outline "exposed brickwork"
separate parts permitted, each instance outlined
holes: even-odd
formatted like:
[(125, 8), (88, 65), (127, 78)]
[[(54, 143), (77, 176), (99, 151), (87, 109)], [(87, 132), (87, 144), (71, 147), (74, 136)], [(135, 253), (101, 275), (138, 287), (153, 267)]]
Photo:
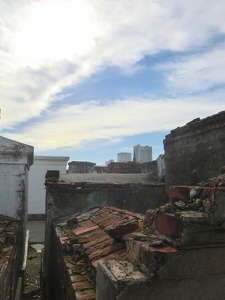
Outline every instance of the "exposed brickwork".
[(95, 299), (95, 279), (98, 262), (113, 259), (121, 260), (125, 259), (127, 252), (125, 246), (125, 241), (132, 232), (141, 232), (143, 225), (143, 216), (129, 211), (124, 211), (116, 208), (108, 207), (102, 208), (95, 208), (76, 216), (70, 216), (60, 224), (56, 225), (55, 230), (58, 240), (67, 271), (68, 276), (70, 279), (70, 291), (68, 294), (75, 295), (76, 299)]
[(156, 218), (155, 221), (155, 229), (160, 235), (164, 235), (173, 239), (180, 238), (182, 234), (183, 228), (184, 230), (184, 225), (181, 219), (180, 218), (176, 218), (174, 215), (166, 214), (159, 213)]
[[(224, 230), (225, 218), (225, 186), (223, 174), (206, 183), (201, 183), (201, 186), (192, 187), (188, 186), (172, 187), (170, 190), (170, 203), (155, 210), (148, 210), (145, 215), (144, 224), (144, 230), (145, 234), (134, 234), (126, 240), (127, 250), (128, 251), (127, 258), (144, 272), (152, 276), (156, 276), (162, 279), (180, 278), (200, 276), (204, 276), (204, 272), (210, 275), (224, 272), (224, 268), (219, 263), (225, 252), (225, 234)], [(207, 261), (211, 255), (212, 263)], [(216, 185), (211, 187), (213, 181)], [(207, 268), (203, 267), (207, 263)]]

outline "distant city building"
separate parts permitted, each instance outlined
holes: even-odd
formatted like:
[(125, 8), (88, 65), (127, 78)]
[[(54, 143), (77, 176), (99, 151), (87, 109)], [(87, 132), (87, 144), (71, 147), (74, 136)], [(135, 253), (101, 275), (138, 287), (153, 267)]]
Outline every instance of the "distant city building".
[(111, 163), (115, 161), (112, 159), (111, 159), (105, 162), (105, 164), (106, 166)]
[(135, 162), (143, 163), (147, 162), (151, 162), (152, 160), (152, 147), (150, 146), (143, 146), (137, 145), (133, 147), (134, 151), (134, 155), (133, 160)]
[(128, 152), (121, 152), (117, 154), (117, 162), (127, 162), (132, 161), (132, 154)]

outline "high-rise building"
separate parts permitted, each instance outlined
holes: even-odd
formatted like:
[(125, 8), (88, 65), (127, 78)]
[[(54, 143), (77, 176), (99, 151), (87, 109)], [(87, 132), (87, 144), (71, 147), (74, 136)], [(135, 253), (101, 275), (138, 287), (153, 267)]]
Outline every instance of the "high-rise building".
[(127, 162), (132, 161), (132, 157), (131, 153), (127, 152), (121, 152), (117, 154), (117, 162)]
[(143, 146), (137, 145), (133, 147), (134, 154), (133, 161), (141, 163), (149, 162), (152, 161), (152, 147), (150, 146)]

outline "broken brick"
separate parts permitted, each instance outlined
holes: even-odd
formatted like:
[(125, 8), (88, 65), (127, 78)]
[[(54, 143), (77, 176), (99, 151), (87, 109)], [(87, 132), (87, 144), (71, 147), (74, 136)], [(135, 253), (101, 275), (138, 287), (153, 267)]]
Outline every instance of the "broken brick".
[(112, 237), (116, 239), (120, 239), (124, 236), (139, 229), (140, 229), (140, 227), (138, 221), (132, 221), (128, 223), (123, 223), (110, 228), (106, 228), (106, 232)]
[(95, 293), (94, 289), (90, 289), (86, 290), (82, 290), (78, 291), (75, 292), (76, 300), (95, 300)]
[(74, 234), (77, 236), (80, 235), (90, 232), (96, 229), (98, 229), (98, 226), (94, 225), (94, 226), (86, 228), (78, 228), (74, 230)]
[(155, 221), (155, 228), (158, 232), (160, 235), (164, 235), (167, 237), (169, 237), (175, 239), (181, 237), (183, 229), (184, 229), (184, 225), (182, 221), (182, 219), (178, 218), (171, 214), (165, 214), (159, 213), (156, 218)]

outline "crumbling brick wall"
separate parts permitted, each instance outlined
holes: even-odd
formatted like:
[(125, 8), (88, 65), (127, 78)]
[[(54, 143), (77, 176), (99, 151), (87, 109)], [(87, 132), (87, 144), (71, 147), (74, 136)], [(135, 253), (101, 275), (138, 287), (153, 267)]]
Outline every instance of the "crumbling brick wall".
[(183, 126), (171, 131), (170, 135), (167, 135), (164, 141), (166, 172), (166, 176), (165, 178), (167, 191), (171, 185), (195, 185), (199, 182), (204, 181), (217, 175), (218, 171), (222, 165), (225, 165), (225, 110), (215, 115), (202, 119), (196, 119)]

